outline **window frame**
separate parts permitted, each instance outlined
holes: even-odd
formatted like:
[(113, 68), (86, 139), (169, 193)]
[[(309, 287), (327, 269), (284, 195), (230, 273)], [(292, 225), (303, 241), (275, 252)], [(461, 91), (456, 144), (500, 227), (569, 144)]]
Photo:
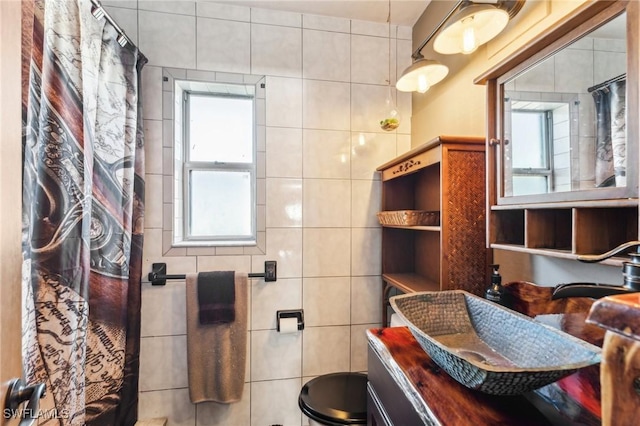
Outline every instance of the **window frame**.
[(549, 192), (554, 188), (553, 175), (553, 110), (538, 110), (518, 109), (512, 111), (512, 113), (544, 115), (540, 122), (544, 124), (541, 133), (544, 137), (540, 144), (543, 151), (543, 158), (546, 166), (537, 168), (522, 168), (512, 167), (512, 178), (518, 176), (522, 177), (533, 176), (543, 176), (546, 180), (547, 192)]
[[(183, 234), (182, 243), (209, 243), (216, 246), (244, 246), (257, 244), (257, 130), (256, 95), (243, 95), (224, 93), (214, 91), (184, 90), (182, 94), (182, 134), (183, 138), (182, 167)], [(248, 99), (252, 101), (252, 139), (251, 143), (252, 161), (247, 163), (212, 161), (191, 161), (189, 145), (190, 138), (189, 113), (189, 102), (192, 95), (201, 96), (208, 96), (217, 98)], [(238, 172), (248, 172), (250, 176), (250, 209), (250, 235), (218, 235), (194, 236), (191, 232), (191, 175), (192, 171), (215, 171)]]

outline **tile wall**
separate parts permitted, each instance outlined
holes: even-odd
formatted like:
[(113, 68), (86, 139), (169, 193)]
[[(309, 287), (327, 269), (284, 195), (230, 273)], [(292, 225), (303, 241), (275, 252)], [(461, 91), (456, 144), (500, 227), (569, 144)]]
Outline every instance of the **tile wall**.
[[(388, 79), (395, 81), (397, 72), (410, 64), (411, 28), (382, 24), (205, 2), (112, 0), (103, 2), (110, 13), (150, 60), (144, 69), (143, 99), (147, 149), (144, 272), (155, 262), (167, 262), (169, 273), (187, 273), (218, 269), (258, 271), (265, 260), (278, 260), (278, 282), (251, 281), (248, 357), (244, 398), (237, 404), (190, 404), (187, 383), (184, 282), (172, 281), (160, 289), (143, 282), (139, 418), (167, 416), (171, 425), (307, 425), (296, 403), (301, 386), (314, 376), (337, 371), (367, 371), (365, 329), (378, 326), (380, 318), (380, 230), (376, 218), (382, 186), (374, 168), (410, 148), (411, 95), (399, 93), (397, 100), (404, 120), (397, 132), (385, 133), (376, 124), (382, 119)], [(163, 230), (172, 220), (163, 213), (162, 199), (171, 199), (171, 163), (162, 161), (164, 151), (173, 149), (162, 138), (162, 67), (266, 76), (266, 139), (258, 143), (266, 158), (263, 174), (266, 182), (264, 218), (266, 238), (264, 255), (246, 248), (234, 248), (174, 251), (163, 247)], [(306, 330), (297, 334), (280, 334), (275, 331), (275, 310), (301, 308), (305, 310)]]

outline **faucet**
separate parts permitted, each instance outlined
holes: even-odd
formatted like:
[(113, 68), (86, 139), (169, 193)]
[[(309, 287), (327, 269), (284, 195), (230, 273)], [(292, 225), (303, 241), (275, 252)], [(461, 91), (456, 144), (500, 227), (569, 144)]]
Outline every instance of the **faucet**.
[(561, 284), (557, 285), (554, 290), (552, 295), (552, 299), (557, 299), (571, 297), (585, 297), (598, 298), (618, 294), (623, 294), (635, 292), (640, 292), (640, 241), (629, 241), (605, 253), (598, 255), (578, 255), (577, 260), (587, 263), (594, 263), (599, 262), (634, 247), (638, 247), (638, 251), (628, 253), (631, 260), (623, 263), (623, 285), (604, 284), (594, 283), (581, 283), (583, 282)]

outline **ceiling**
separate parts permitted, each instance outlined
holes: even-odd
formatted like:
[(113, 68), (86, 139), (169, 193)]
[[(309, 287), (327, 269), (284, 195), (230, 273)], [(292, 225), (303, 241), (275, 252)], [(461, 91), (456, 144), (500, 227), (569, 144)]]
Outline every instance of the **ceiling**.
[(329, 16), (368, 21), (386, 23), (389, 15), (389, 4), (391, 8), (391, 24), (412, 27), (421, 15), (431, 0), (348, 0), (344, 1), (330, 0), (279, 0), (275, 1), (263, 0), (246, 1), (242, 0), (212, 0), (219, 3), (231, 3), (238, 5), (303, 13)]

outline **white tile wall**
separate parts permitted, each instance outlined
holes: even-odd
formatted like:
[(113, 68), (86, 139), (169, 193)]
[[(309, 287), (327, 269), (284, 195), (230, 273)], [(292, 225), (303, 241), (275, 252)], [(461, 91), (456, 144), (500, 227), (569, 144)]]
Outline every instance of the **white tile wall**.
[(336, 325), (345, 325), (350, 324), (350, 281), (349, 277), (328, 277), (324, 278), (304, 278), (303, 283), (303, 306), (305, 313), (305, 322), (310, 327)]
[(366, 330), (372, 328), (378, 327), (378, 323), (370, 323), (372, 324), (352, 325), (351, 328), (351, 364), (350, 371), (361, 372), (367, 372), (367, 345)]
[(349, 371), (350, 367), (350, 326), (324, 326), (322, 327), (310, 327), (304, 331), (303, 352), (303, 363), (302, 376), (316, 376), (329, 373), (345, 371)]
[(302, 72), (302, 32), (301, 28), (284, 27), (269, 25), (252, 24), (251, 27), (251, 70), (252, 74), (258, 74), (287, 77), (300, 77)]
[[(163, 13), (139, 10), (138, 14), (139, 36), (139, 48), (149, 60), (148, 65), (189, 68), (196, 68), (196, 48), (195, 17), (191, 16), (168, 13)], [(157, 2), (161, 4), (170, 2)]]
[(246, 382), (241, 401), (231, 404), (226, 404), (210, 402), (201, 403), (196, 405), (196, 419), (195, 426), (236, 425), (250, 425), (251, 393), (251, 385)]
[(275, 330), (263, 330), (259, 331), (252, 331), (251, 349), (252, 347), (251, 364), (252, 381), (260, 381), (297, 378), (300, 374), (302, 361), (301, 350), (303, 337), (301, 332), (293, 333), (280, 333)]
[(303, 135), (303, 174), (305, 178), (323, 178), (350, 179), (350, 133), (347, 131), (334, 131), (305, 129)]
[(268, 127), (266, 131), (266, 173), (267, 177), (281, 178), (285, 177), (294, 178), (301, 178), (303, 169), (302, 158), (302, 129), (298, 128), (290, 128)]
[(390, 70), (389, 63), (392, 45), (391, 40), (387, 37), (378, 37), (351, 35), (351, 81), (357, 83), (363, 83), (385, 85), (389, 80)]
[(303, 82), (303, 127), (309, 129), (344, 130), (350, 130), (350, 87), (348, 83), (326, 81), (310, 80), (305, 79)]
[[(337, 32), (306, 30), (303, 33), (303, 77), (309, 79), (314, 79), (349, 82), (350, 77), (350, 56), (351, 52), (350, 39), (351, 35)], [(331, 57), (331, 61), (326, 59)]]
[(303, 261), (303, 277), (327, 277), (350, 276), (350, 259), (347, 254), (351, 251), (350, 228), (303, 228), (303, 248), (304, 252)]
[[(302, 383), (317, 375), (339, 371), (366, 371), (366, 329), (378, 326), (380, 315), (380, 230), (375, 214), (380, 206), (381, 184), (375, 168), (410, 148), (411, 94), (395, 94), (404, 121), (396, 132), (386, 133), (379, 128), (391, 66), (391, 80), (411, 63), (411, 28), (375, 23), (236, 6), (205, 1), (142, 1), (136, 2), (105, 2), (149, 59), (143, 74), (143, 102), (146, 133), (147, 189), (143, 270), (147, 272), (155, 262), (167, 262), (169, 273), (188, 273), (216, 269), (261, 270), (264, 260), (278, 261), (278, 280), (275, 284), (251, 279), (247, 379), (242, 401), (234, 404), (205, 403), (194, 405), (189, 402), (186, 367), (184, 283), (176, 280), (161, 288), (143, 284), (141, 362), (139, 413), (140, 418), (167, 416), (171, 425), (307, 425), (296, 403)], [(187, 68), (191, 78), (243, 80), (241, 74), (266, 75), (265, 122), (258, 135), (259, 155), (264, 158), (259, 181), (259, 236), (264, 253), (254, 247), (208, 248), (171, 248), (167, 243), (171, 234), (172, 179), (167, 155), (173, 147), (173, 129), (165, 118), (174, 99), (163, 95), (162, 67)], [(307, 326), (301, 333), (282, 335), (276, 332), (276, 310), (304, 308)]]
[(196, 5), (197, 16), (212, 18), (224, 19), (232, 21), (237, 21), (250, 22), (251, 16), (250, 9), (245, 7), (240, 7), (228, 4), (219, 3), (203, 2), (198, 1)]
[(266, 122), (267, 126), (300, 128), (302, 124), (302, 80), (291, 78), (267, 77), (266, 90)]
[(305, 179), (303, 186), (304, 190), (303, 201), (303, 225), (306, 227), (349, 227), (351, 216), (351, 182), (348, 180), (326, 179)]
[(274, 178), (267, 181), (267, 198), (270, 202), (266, 205), (267, 213), (267, 227), (271, 228), (276, 227), (302, 227), (302, 200), (303, 188), (302, 179), (286, 179)]
[(297, 404), (298, 397), (302, 383), (300, 378), (294, 379), (278, 380), (253, 382), (251, 386), (251, 393), (252, 397), (251, 406), (251, 426), (260, 426), (276, 424), (289, 425), (296, 425), (301, 424), (302, 416)]
[(249, 23), (214, 19), (198, 18), (197, 35), (197, 68), (201, 69), (237, 73), (250, 73), (250, 57), (251, 53), (250, 46), (250, 37), (251, 27)]

